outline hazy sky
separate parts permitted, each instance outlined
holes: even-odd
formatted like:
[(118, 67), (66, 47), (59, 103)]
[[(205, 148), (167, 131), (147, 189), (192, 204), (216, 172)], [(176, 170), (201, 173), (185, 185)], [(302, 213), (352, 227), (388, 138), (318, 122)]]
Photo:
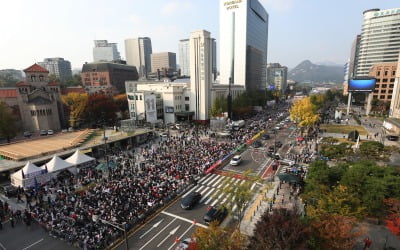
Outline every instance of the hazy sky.
[[(189, 37), (190, 32), (199, 29), (207, 29), (219, 42), (219, 0), (67, 0), (0, 0), (0, 32), (0, 69), (9, 68), (23, 69), (47, 57), (62, 57), (72, 62), (72, 68), (81, 68), (83, 63), (92, 61), (93, 40), (102, 39), (118, 43), (118, 50), (125, 59), (124, 39), (148, 35), (152, 40), (153, 52), (161, 52), (165, 51), (178, 52), (178, 40)], [(367, 9), (376, 8), (386, 9), (400, 7), (400, 0), (260, 0), (269, 14), (268, 62), (278, 62), (291, 68), (306, 58), (316, 63), (327, 61), (343, 64), (347, 61), (352, 41), (361, 30), (362, 12)]]

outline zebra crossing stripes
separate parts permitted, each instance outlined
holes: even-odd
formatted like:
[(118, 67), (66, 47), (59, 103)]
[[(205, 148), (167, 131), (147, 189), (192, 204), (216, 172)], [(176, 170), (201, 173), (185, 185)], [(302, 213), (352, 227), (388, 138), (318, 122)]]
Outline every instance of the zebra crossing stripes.
[(211, 186), (212, 186), (214, 182), (215, 182), (219, 179), (223, 178), (225, 176), (217, 175), (217, 178), (215, 178), (209, 183), (207, 184)]
[(208, 198), (208, 197), (214, 190), (215, 189), (210, 189), (208, 193), (204, 195), (200, 201), (200, 203), (201, 203)]
[(198, 181), (198, 184), (201, 184), (207, 180), (213, 177), (213, 175), (207, 175), (203, 177)]
[(208, 178), (204, 183), (203, 181), (202, 185), (208, 185), (213, 182), (219, 177), (219, 175), (215, 175), (213, 174), (211, 178)]
[(185, 197), (192, 192), (197, 188), (199, 187), (197, 186), (194, 187), (184, 194), (182, 197), (183, 199)]
[(206, 187), (202, 192), (200, 192), (202, 196), (209, 188), (210, 190), (210, 187)]

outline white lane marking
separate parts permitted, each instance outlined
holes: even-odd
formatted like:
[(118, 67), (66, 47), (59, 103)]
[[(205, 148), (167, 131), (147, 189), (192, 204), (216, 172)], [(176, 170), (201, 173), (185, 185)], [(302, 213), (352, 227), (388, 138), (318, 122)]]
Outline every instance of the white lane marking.
[(224, 204), (230, 196), (232, 194), (228, 194), (222, 201), (221, 204)]
[(213, 174), (209, 174), (209, 175), (204, 176), (207, 177), (197, 183), (201, 184), (205, 182), (205, 181), (210, 179), (210, 178), (214, 176)]
[(0, 246), (2, 250), (6, 250), (6, 249), (2, 244), (1, 242), (0, 245)]
[(211, 187), (206, 187), (201, 193), (202, 196), (203, 194), (204, 193)]
[[(180, 236), (178, 238), (180, 241), (186, 233), (195, 225), (193, 224), (191, 225), (190, 225), (186, 231)], [(168, 250), (172, 249), (172, 248), (176, 243), (175, 241), (168, 249)]]
[(217, 177), (218, 179), (219, 175), (216, 175), (214, 174), (213, 173), (212, 178), (206, 179), (208, 180), (202, 183), (203, 185), (207, 185), (207, 182), (209, 185), (210, 181), (213, 182)]
[[(175, 215), (165, 211), (160, 212), (167, 215), (168, 215), (175, 218), (175, 219), (179, 219), (190, 223), (192, 223), (194, 222), (190, 220), (180, 216)], [(196, 225), (204, 228), (208, 228), (207, 226), (200, 223), (196, 222)]]
[(192, 192), (193, 192), (194, 189), (198, 188), (198, 186), (196, 186), (194, 187), (183, 195), (182, 198), (186, 197), (186, 196)]
[(211, 176), (208, 175), (206, 175), (202, 177), (198, 180), (198, 183), (200, 183), (209, 177)]
[(251, 190), (253, 190), (256, 185), (256, 183), (253, 183), (250, 189)]
[(215, 189), (210, 189), (210, 191), (206, 194), (204, 195), (200, 201), (201, 204)]
[(233, 184), (235, 187), (237, 184), (240, 180), (241, 179), (236, 179), (236, 180)]
[(223, 195), (226, 195), (222, 192), (214, 201), (211, 205), (212, 206), (216, 205), (216, 204), (219, 200), (220, 199), (221, 199)]
[(219, 180), (215, 182), (212, 186), (213, 187), (214, 187), (219, 183), (226, 177), (224, 176), (221, 177), (223, 178), (217, 179)]
[(243, 185), (246, 181), (244, 178), (239, 184), (239, 185)]
[(181, 225), (178, 225), (178, 226), (171, 231), (170, 231), (169, 235), (166, 235), (168, 236), (164, 238), (157, 246), (158, 247), (159, 247), (171, 236), (175, 234), (178, 229), (179, 229)]
[(178, 218), (175, 218), (170, 222), (163, 228), (154, 236), (142, 246), (139, 250), (143, 249), (144, 248), (152, 241), (163, 231), (177, 219)]
[(21, 250), (25, 250), (28, 249), (33, 246), (39, 243), (44, 240), (43, 238), (39, 240), (24, 248)]
[(155, 228), (159, 226), (164, 219), (161, 219), (160, 221), (155, 224), (147, 231), (139, 237), (141, 239), (148, 233), (154, 229)]
[(217, 178), (215, 178), (210, 182), (207, 184), (211, 186), (215, 181), (222, 177), (221, 175), (217, 175), (216, 174)]
[(206, 187), (207, 186), (201, 186), (200, 188), (195, 191), (196, 192), (200, 192), (202, 189)]
[(232, 209), (232, 213), (233, 211), (234, 213), (237, 208), (237, 205), (235, 204)]

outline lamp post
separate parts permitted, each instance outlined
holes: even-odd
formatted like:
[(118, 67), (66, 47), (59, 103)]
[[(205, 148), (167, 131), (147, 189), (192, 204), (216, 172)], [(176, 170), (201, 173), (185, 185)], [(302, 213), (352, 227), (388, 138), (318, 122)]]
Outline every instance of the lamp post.
[[(126, 228), (126, 223), (122, 224), (117, 223), (108, 221), (103, 219), (99, 219), (99, 220), (101, 223), (109, 225), (113, 227), (122, 231), (123, 231), (124, 235), (124, 239), (126, 247), (126, 250), (129, 250), (127, 235)], [(97, 222), (97, 218), (93, 217), (93, 221), (96, 222)]]

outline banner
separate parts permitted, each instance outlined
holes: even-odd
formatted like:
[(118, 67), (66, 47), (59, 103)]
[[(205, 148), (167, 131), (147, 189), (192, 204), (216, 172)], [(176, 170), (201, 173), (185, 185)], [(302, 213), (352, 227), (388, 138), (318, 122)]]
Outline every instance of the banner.
[(151, 95), (145, 95), (145, 103), (146, 117), (146, 121), (152, 123), (156, 122), (157, 120), (157, 115), (156, 100), (156, 96), (153, 94), (149, 94)]

